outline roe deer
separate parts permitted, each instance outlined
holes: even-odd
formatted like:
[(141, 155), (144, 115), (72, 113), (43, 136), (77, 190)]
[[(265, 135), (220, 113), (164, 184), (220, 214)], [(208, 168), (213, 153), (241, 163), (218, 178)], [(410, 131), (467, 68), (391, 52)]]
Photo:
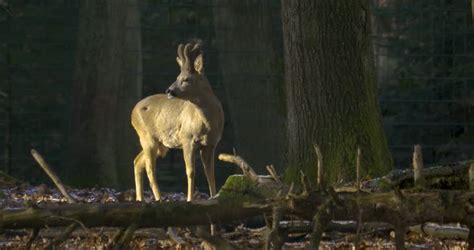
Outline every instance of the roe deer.
[(204, 73), (203, 57), (199, 43), (189, 44), (184, 45), (180, 44), (177, 51), (177, 62), (180, 67), (180, 72), (175, 82), (166, 90), (165, 94), (152, 95), (140, 101), (134, 108), (131, 115), (131, 122), (139, 137), (142, 150), (134, 160), (134, 170), (136, 189), (136, 200), (141, 201), (143, 197), (142, 190), (142, 173), (145, 168), (155, 200), (160, 201), (160, 192), (155, 177), (156, 158), (165, 156), (169, 148), (182, 148), (187, 176), (187, 201), (192, 201), (194, 192), (195, 158), (197, 150), (199, 150), (209, 187), (211, 197), (216, 196), (216, 189), (214, 169), (215, 148), (221, 138), (224, 122), (224, 115), (221, 103), (214, 94), (209, 82)]

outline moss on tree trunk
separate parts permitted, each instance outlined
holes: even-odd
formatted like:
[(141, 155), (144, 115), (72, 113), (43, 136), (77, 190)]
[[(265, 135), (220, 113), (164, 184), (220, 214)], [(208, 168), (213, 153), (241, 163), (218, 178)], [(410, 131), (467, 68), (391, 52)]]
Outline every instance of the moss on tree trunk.
[(383, 129), (381, 115), (377, 96), (370, 33), (370, 21), (369, 4), (367, 0), (348, 1), (342, 0), (304, 0), (302, 1), (282, 1), (287, 101), (289, 149), (289, 164), (286, 175), (290, 179), (295, 179), (300, 169), (308, 170), (307, 174), (314, 177), (315, 155), (313, 145), (317, 143), (321, 147), (326, 178), (330, 182), (342, 179), (352, 179), (355, 175), (355, 163), (357, 147), (362, 149), (362, 175), (381, 175), (393, 165)]

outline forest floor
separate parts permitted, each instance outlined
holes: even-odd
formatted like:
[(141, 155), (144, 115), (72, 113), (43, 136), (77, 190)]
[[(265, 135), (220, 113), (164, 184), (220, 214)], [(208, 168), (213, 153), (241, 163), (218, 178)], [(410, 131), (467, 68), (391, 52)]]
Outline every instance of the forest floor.
[[(0, 181), (0, 209), (12, 209), (51, 204), (66, 203), (65, 199), (58, 191), (43, 184), (36, 186), (12, 184)], [(178, 236), (173, 241), (167, 234), (167, 230), (162, 228), (147, 228), (137, 230), (130, 242), (130, 249), (209, 249), (205, 243), (193, 233), (193, 227), (173, 229)], [(119, 228), (90, 228), (80, 227), (71, 234), (69, 238), (60, 245), (60, 249), (109, 249), (115, 235), (119, 232)], [(219, 235), (240, 249), (262, 249), (266, 232), (264, 225), (250, 225), (242, 221), (229, 225), (220, 225)], [(70, 189), (69, 193), (79, 202), (87, 203), (134, 202), (134, 191), (130, 190), (121, 192), (108, 188), (93, 188), (89, 189)], [(460, 240), (447, 240), (434, 239), (422, 234), (408, 233), (406, 239), (406, 249), (467, 249), (467, 242)], [(4, 229), (0, 233), (0, 249), (24, 249), (30, 240), (33, 230), (29, 229), (14, 230)], [(362, 239), (363, 249), (395, 249), (393, 234), (390, 229), (362, 233)], [(332, 232), (324, 235), (321, 249), (353, 249), (353, 242), (355, 238), (353, 234)], [(51, 240), (62, 232), (64, 228), (46, 228), (40, 230), (37, 237), (30, 243), (32, 249), (42, 249), (49, 244)], [(309, 249), (309, 234), (292, 234), (284, 244), (283, 249)], [(164, 193), (164, 202), (185, 200), (185, 195), (181, 193)], [(145, 202), (152, 202), (152, 196), (150, 192), (145, 192)], [(207, 199), (207, 194), (197, 193), (196, 199)], [(181, 240), (181, 244), (178, 244), (176, 239)]]

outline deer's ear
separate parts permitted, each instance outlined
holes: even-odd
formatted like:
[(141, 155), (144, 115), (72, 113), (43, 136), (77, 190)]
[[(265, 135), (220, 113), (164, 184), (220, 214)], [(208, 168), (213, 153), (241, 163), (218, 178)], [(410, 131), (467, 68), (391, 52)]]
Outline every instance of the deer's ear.
[(194, 69), (200, 74), (202, 74), (204, 69), (203, 61), (203, 57), (201, 53), (200, 55), (198, 55), (194, 61)]
[(181, 59), (178, 57), (176, 57), (176, 60), (178, 64), (180, 67), (181, 69), (183, 67), (183, 63)]

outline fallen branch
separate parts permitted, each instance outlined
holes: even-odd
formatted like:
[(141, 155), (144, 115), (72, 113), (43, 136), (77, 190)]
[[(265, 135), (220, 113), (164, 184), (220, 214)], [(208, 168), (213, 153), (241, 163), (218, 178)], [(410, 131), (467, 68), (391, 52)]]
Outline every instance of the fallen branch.
[(281, 185), (282, 183), (279, 176), (278, 175), (273, 165), (267, 165), (266, 168), (270, 175), (274, 180), (277, 183)]
[(231, 243), (220, 237), (215, 235), (211, 235), (206, 229), (206, 227), (202, 226), (198, 226), (196, 230), (196, 236), (197, 236), (205, 241), (216, 249), (229, 250), (235, 250), (239, 249), (238, 247)]
[(320, 147), (316, 144), (312, 147), (314, 147), (317, 158), (317, 164), (316, 169), (317, 173), (316, 176), (317, 178), (316, 182), (317, 190), (320, 190), (324, 188), (325, 186), (324, 180), (323, 163), (323, 159)]
[(40, 166), (51, 179), (58, 189), (66, 199), (67, 199), (68, 203), (74, 203), (76, 202), (67, 192), (65, 187), (62, 182), (58, 177), (55, 172), (51, 169), (42, 156), (34, 149), (33, 150), (32, 148), (31, 153), (33, 157)]
[(39, 228), (34, 228), (31, 233), (31, 237), (30, 235), (28, 242), (26, 244), (25, 248), (28, 249), (32, 249), (32, 244), (37, 237), (39, 233)]
[(260, 214), (268, 209), (258, 208), (253, 207), (249, 208), (232, 204), (222, 204), (213, 199), (208, 201), (199, 203), (177, 202), (159, 203), (153, 204), (131, 203), (82, 204), (77, 204), (54, 205), (42, 207), (35, 207), (20, 209), (5, 209), (0, 212), (0, 226), (4, 228), (29, 228), (49, 226), (67, 226), (71, 223), (71, 219), (80, 221), (87, 227), (98, 227), (102, 226), (117, 227), (126, 227), (135, 220), (139, 214), (143, 214), (143, 217), (137, 221), (140, 227), (157, 227), (201, 225), (209, 224), (210, 220), (223, 223), (254, 216)]
[(417, 145), (414, 146), (413, 159), (412, 159), (414, 178), (415, 187), (421, 188), (425, 188), (425, 178), (423, 174), (423, 160), (421, 146), (417, 144)]
[[(41, 155), (34, 149), (32, 148), (31, 153), (33, 157), (40, 166), (51, 179), (58, 189), (66, 199), (69, 204), (73, 204), (77, 202), (72, 198), (69, 194), (59, 178), (55, 173), (49, 166)], [(52, 249), (56, 246), (60, 244), (76, 229), (79, 224), (77, 223), (73, 223), (68, 226), (64, 232), (48, 244), (44, 249)]]
[[(92, 235), (101, 235), (111, 239), (118, 234), (120, 230), (115, 227), (98, 227), (86, 231), (85, 229), (79, 228), (73, 231), (70, 235), (70, 237), (75, 238), (84, 238), (89, 237)], [(161, 228), (143, 228), (137, 229), (134, 233), (134, 237), (147, 238), (154, 238), (159, 240), (163, 240), (167, 239), (167, 236), (165, 230)], [(45, 238), (53, 240), (63, 234), (63, 231), (67, 230), (67, 227), (49, 227), (41, 230), (38, 234), (38, 238)], [(5, 229), (3, 233), (10, 235), (18, 235), (18, 237), (24, 237), (32, 235), (33, 230), (23, 229)], [(118, 241), (118, 239), (114, 242)], [(112, 242), (109, 243), (112, 244)]]
[[(474, 192), (470, 191), (454, 191), (442, 190), (419, 192), (414, 192), (410, 190), (401, 190), (402, 200), (395, 191), (382, 193), (360, 193), (360, 203), (362, 220), (365, 222), (385, 222), (394, 225), (402, 218), (404, 223), (408, 226), (422, 224), (426, 222), (447, 223), (454, 223), (461, 222), (469, 225), (474, 222), (474, 206), (470, 203), (474, 201)], [(328, 199), (330, 195), (322, 193), (311, 193), (308, 198), (296, 197), (289, 200), (289, 205), (293, 213), (307, 220), (312, 220), (311, 215)], [(347, 221), (352, 220), (357, 221), (358, 217), (357, 211), (357, 197), (356, 193), (336, 193), (338, 199), (344, 206), (335, 206), (333, 209), (333, 219)]]
[(432, 223), (428, 223), (426, 224), (418, 225), (409, 227), (408, 230), (416, 233), (429, 235), (429, 236), (441, 239), (457, 239), (468, 240), (469, 230), (470, 229), (466, 228), (458, 227), (445, 225), (441, 225)]
[(128, 245), (133, 236), (133, 235), (135, 231), (138, 227), (138, 225), (136, 222), (132, 222), (125, 230), (121, 230), (118, 236), (118, 240), (114, 247), (115, 250), (124, 249), (128, 249), (129, 247)]
[(235, 175), (229, 177), (219, 193), (218, 198), (204, 201), (185, 202), (183, 201), (146, 204), (141, 202), (93, 204), (79, 204), (79, 203), (17, 209), (5, 209), (0, 212), (0, 228), (31, 228), (49, 226), (68, 226), (72, 221), (81, 224), (84, 228), (101, 226), (122, 227), (127, 227), (134, 222), (141, 227), (173, 227), (197, 225), (204, 225), (212, 223), (223, 223), (259, 215), (271, 209), (272, 203), (267, 203), (266, 198), (270, 196), (274, 190), (258, 186), (260, 184), (242, 175)]
[(283, 213), (282, 215), (283, 210), (282, 208), (278, 206), (274, 206), (272, 210), (272, 218), (271, 223), (267, 223), (267, 232), (265, 242), (264, 249), (268, 250), (273, 249), (281, 249), (287, 237), (287, 235), (286, 230), (280, 228), (280, 222), (283, 215)]
[(240, 156), (227, 154), (219, 154), (218, 159), (222, 161), (229, 162), (238, 165), (241, 169), (243, 173), (243, 175), (248, 177), (255, 182), (258, 178), (258, 176), (250, 165), (242, 158)]
[[(0, 228), (40, 228), (46, 226), (68, 226), (72, 221), (80, 222), (86, 227), (108, 226), (115, 227), (126, 227), (135, 221), (142, 227), (157, 227), (203, 225), (214, 223), (224, 223), (242, 219), (270, 212), (275, 204), (281, 205), (285, 215), (293, 215), (308, 220), (312, 220), (315, 214), (330, 200), (336, 205), (331, 207), (332, 220), (358, 221), (357, 204), (357, 193), (347, 193), (310, 192), (308, 196), (303, 197), (297, 195), (286, 197), (279, 197), (273, 194), (273, 201), (268, 200), (274, 189), (264, 190), (264, 186), (259, 186), (245, 177), (234, 175), (229, 178), (216, 199), (192, 202), (172, 202), (148, 204), (135, 202), (131, 203), (75, 204), (54, 205), (19, 209), (5, 209), (0, 212)], [(442, 190), (419, 192), (415, 192), (408, 190), (402, 190), (398, 192), (374, 193), (360, 193), (360, 203), (362, 222), (385, 222), (394, 225), (402, 218), (405, 226), (412, 226), (427, 222), (444, 223), (455, 223), (460, 222), (470, 225), (474, 224), (474, 191), (450, 191)]]
[[(34, 228), (66, 226), (73, 222), (86, 228), (95, 227), (126, 227), (133, 225), (131, 232), (140, 227), (172, 227), (215, 224), (222, 224), (259, 215), (268, 214), (278, 208), (278, 216), (274, 216), (274, 221), (279, 222), (281, 215), (293, 216), (314, 222), (308, 227), (312, 233), (311, 242), (314, 247), (318, 246), (323, 232), (332, 229), (332, 220), (345, 221), (358, 221), (362, 228), (372, 222), (391, 224), (398, 233), (398, 242), (402, 242), (405, 228), (429, 222), (442, 223), (463, 223), (472, 227), (474, 223), (474, 191), (459, 190), (455, 191), (441, 190), (398, 190), (387, 192), (336, 192), (331, 189), (311, 190), (303, 175), (302, 182), (306, 188), (304, 195), (296, 194), (270, 176), (264, 177), (255, 174), (250, 166), (238, 156), (220, 155), (219, 159), (235, 163), (242, 168), (244, 175), (234, 175), (229, 177), (215, 199), (205, 201), (153, 203), (149, 204), (137, 202), (124, 203), (82, 204), (75, 203), (60, 205), (48, 205), (17, 209), (5, 209), (0, 212), (0, 228)], [(279, 223), (272, 226), (274, 236), (279, 235)], [(278, 247), (280, 241), (274, 237), (270, 242)], [(280, 230), (285, 233), (292, 230)], [(320, 182), (325, 183), (321, 177)], [(356, 228), (356, 232), (362, 230)]]
[[(290, 233), (310, 233), (313, 229), (313, 223), (309, 221), (302, 221), (297, 220), (293, 221), (281, 221), (279, 226), (284, 229)], [(358, 225), (356, 221), (332, 221), (328, 223), (325, 232), (334, 232), (356, 234)], [(388, 223), (378, 222), (371, 222), (367, 223), (363, 223), (360, 229), (366, 233), (385, 231), (393, 230), (394, 226)], [(355, 235), (353, 238), (355, 239)]]
[(176, 228), (170, 227), (168, 227), (166, 233), (166, 234), (176, 245), (180, 246), (184, 246), (186, 243), (176, 232)]
[[(398, 169), (391, 171), (388, 175), (368, 181), (364, 183), (362, 189), (369, 191), (388, 191), (399, 185), (404, 182), (409, 181), (413, 181), (414, 177), (414, 173), (413, 169), (400, 170)], [(421, 173), (425, 180), (428, 184), (430, 179), (453, 176), (466, 176), (471, 164), (474, 164), (474, 160), (459, 162), (452, 164), (435, 166), (423, 169)]]
[(64, 231), (63, 231), (48, 244), (45, 248), (46, 249), (55, 249), (56, 246), (58, 246), (68, 238), (71, 234), (79, 225), (78, 223), (71, 223), (66, 227)]

